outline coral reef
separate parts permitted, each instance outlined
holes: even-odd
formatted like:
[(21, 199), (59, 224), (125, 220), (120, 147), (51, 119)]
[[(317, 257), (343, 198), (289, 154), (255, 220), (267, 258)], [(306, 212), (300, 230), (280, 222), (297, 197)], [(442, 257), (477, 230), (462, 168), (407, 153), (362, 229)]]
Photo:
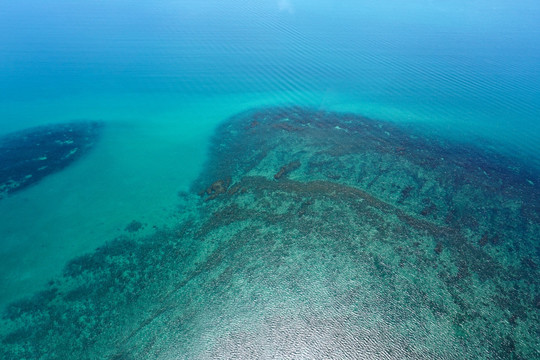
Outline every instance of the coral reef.
[(143, 228), (145, 226), (140, 221), (134, 220), (127, 225), (126, 226), (124, 230), (127, 232), (132, 233), (136, 232)]
[(98, 122), (75, 122), (66, 124), (56, 124), (34, 128), (6, 135), (0, 138), (0, 199), (11, 193), (18, 191), (38, 182), (46, 176), (61, 170), (85, 154), (93, 147), (99, 136), (102, 124)]
[(215, 199), (218, 196), (227, 192), (228, 187), (229, 189), (230, 182), (230, 178), (225, 179), (227, 180), (221, 180), (221, 179), (214, 182), (204, 191), (199, 192), (200, 197), (201, 196), (208, 195), (206, 199), (206, 201)]
[(477, 145), (461, 144), (429, 137), (406, 128), (352, 114), (327, 112), (297, 107), (255, 109), (232, 117), (217, 129), (206, 166), (193, 186), (192, 195), (185, 195), (179, 222), (152, 234), (122, 237), (68, 264), (62, 277), (53, 280), (43, 292), (8, 306), (2, 319), (0, 356), (5, 359), (72, 358), (146, 359), (151, 358), (289, 358), (510, 359), (539, 358), (540, 256), (540, 175), (518, 159), (508, 158)]
[(299, 161), (293, 161), (281, 167), (279, 171), (274, 175), (274, 179), (278, 180), (279, 179), (283, 176), (287, 175), (291, 172), (297, 169), (302, 165)]

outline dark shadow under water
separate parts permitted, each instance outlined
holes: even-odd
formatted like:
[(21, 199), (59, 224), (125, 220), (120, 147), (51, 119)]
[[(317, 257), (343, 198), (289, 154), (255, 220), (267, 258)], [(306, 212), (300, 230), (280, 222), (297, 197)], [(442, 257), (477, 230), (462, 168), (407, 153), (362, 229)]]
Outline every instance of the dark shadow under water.
[(361, 359), (530, 359), (540, 357), (539, 350), (540, 178), (538, 172), (516, 159), (510, 159), (474, 144), (458, 144), (422, 136), (404, 128), (354, 115), (292, 107), (255, 109), (235, 116), (218, 127), (205, 168), (190, 193), (179, 194), (180, 223), (149, 236), (138, 236), (136, 229), (89, 254), (70, 261), (62, 276), (50, 282), (46, 290), (8, 306), (2, 318), (2, 359), (38, 358), (123, 359), (183, 358), (188, 359), (256, 359), (260, 358)]
[(0, 198), (24, 189), (38, 182), (47, 176), (65, 168), (88, 152), (95, 144), (100, 134), (102, 124), (98, 122), (75, 122), (71, 123), (47, 125), (17, 132), (0, 137)]

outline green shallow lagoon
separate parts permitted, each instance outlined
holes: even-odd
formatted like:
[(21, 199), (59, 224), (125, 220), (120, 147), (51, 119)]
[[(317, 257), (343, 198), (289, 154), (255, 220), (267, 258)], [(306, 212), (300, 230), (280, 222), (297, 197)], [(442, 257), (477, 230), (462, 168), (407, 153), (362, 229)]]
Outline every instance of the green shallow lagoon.
[(538, 252), (532, 252), (540, 233), (539, 173), (516, 159), (501, 156), (488, 149), (420, 135), (410, 129), (348, 113), (328, 112), (299, 107), (268, 108), (245, 111), (221, 123), (212, 139), (208, 160), (191, 190), (178, 193), (177, 221), (143, 236), (135, 223), (124, 234), (92, 252), (68, 262), (61, 276), (52, 280), (44, 291), (9, 305), (3, 317), (2, 358), (218, 359), (223, 358), (321, 358), (477, 359), (535, 358), (539, 343)]

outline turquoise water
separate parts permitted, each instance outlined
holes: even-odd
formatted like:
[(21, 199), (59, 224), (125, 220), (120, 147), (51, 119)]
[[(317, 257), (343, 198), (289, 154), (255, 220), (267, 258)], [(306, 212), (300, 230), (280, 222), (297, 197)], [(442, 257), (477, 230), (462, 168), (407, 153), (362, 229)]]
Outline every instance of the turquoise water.
[[(540, 5), (533, 1), (459, 1), (448, 4), (417, 0), (399, 5), (389, 1), (162, 1), (25, 1), (3, 3), (0, 13), (0, 134), (79, 120), (101, 121), (104, 126), (92, 150), (70, 165), (27, 188), (0, 199), (0, 306), (6, 310), (1, 332), (7, 358), (67, 358), (68, 349), (81, 358), (455, 358), (534, 358), (538, 355), (538, 219), (537, 176), (540, 166), (540, 26)], [(256, 118), (243, 112), (254, 109), (270, 113), (281, 105), (349, 113), (374, 119), (393, 136), (401, 131), (427, 141), (407, 143), (405, 135), (387, 139), (395, 148), (351, 145), (369, 138), (352, 135), (342, 150), (325, 153), (336, 144), (311, 140), (281, 124), (284, 133), (246, 133), (259, 141), (243, 143), (241, 151), (232, 150), (231, 140), (251, 126)], [(401, 232), (396, 229), (414, 217), (459, 230), (460, 237), (432, 235), (416, 228)], [(256, 175), (272, 179), (283, 166), (286, 180), (312, 185), (317, 193), (310, 195), (295, 182), (284, 188), (253, 179)], [(457, 170), (419, 162), (422, 146), (434, 157), (452, 158)], [(227, 191), (242, 183), (247, 192), (227, 199), (211, 185), (228, 177)], [(336, 192), (368, 201), (373, 195), (376, 211), (360, 209), (358, 204), (330, 195)], [(347, 121), (340, 118), (326, 134), (337, 143)], [(469, 185), (445, 179), (470, 165)], [(486, 258), (501, 277), (485, 279), (480, 270)], [(125, 276), (123, 290), (95, 279), (119, 276)], [(251, 168), (241, 167), (253, 160), (242, 157), (268, 147)], [(404, 152), (410, 155), (405, 166), (392, 156)], [(209, 187), (213, 202), (196, 195)], [(457, 222), (443, 222), (454, 206)], [(505, 228), (503, 216), (515, 220), (514, 229)], [(488, 189), (497, 189), (497, 197), (488, 201)], [(72, 332), (83, 322), (86, 333)], [(484, 168), (488, 180), (473, 172)], [(316, 116), (307, 111), (302, 124)], [(505, 172), (511, 162), (519, 170)], [(512, 239), (501, 245), (495, 237)], [(387, 304), (380, 296), (398, 299)], [(462, 216), (468, 210), (476, 222)], [(38, 328), (33, 334), (19, 329)], [(502, 273), (518, 274), (509, 280)]]

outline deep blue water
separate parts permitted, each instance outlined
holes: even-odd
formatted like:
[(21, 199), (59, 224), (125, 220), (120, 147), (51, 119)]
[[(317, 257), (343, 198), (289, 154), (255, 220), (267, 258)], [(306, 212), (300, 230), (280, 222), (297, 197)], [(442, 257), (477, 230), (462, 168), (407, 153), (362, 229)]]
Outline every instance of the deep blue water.
[(301, 105), (317, 109), (353, 112), (379, 120), (410, 126), (420, 133), (465, 142), (514, 157), (533, 169), (540, 169), (540, 3), (530, 0), (512, 2), (503, 0), (487, 1), (341, 1), (273, 0), (179, 1), (48, 1), (3, 1), (0, 10), (0, 135), (34, 126), (78, 120), (97, 120), (106, 123), (99, 144), (86, 158), (27, 190), (0, 200), (0, 305), (34, 294), (59, 274), (70, 259), (89, 252), (120, 234), (134, 218), (161, 228), (178, 220), (170, 214), (178, 208), (178, 192), (188, 191), (204, 166), (214, 129), (233, 114), (261, 106)]

